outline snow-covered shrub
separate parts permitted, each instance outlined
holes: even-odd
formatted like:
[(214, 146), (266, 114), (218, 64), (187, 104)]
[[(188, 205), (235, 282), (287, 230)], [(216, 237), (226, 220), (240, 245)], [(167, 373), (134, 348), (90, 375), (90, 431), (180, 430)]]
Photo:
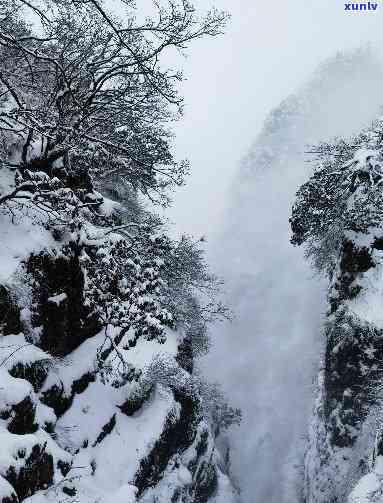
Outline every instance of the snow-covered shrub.
[(296, 245), (305, 245), (307, 254), (317, 269), (331, 275), (336, 265), (340, 250), (347, 234), (357, 233), (361, 236), (367, 233), (368, 228), (380, 225), (383, 209), (381, 188), (383, 173), (383, 159), (380, 149), (380, 139), (383, 122), (378, 121), (373, 129), (347, 141), (339, 138), (331, 144), (321, 144), (312, 152), (316, 155), (314, 172), (309, 181), (302, 185), (298, 191), (290, 220), (292, 232), (291, 242)]

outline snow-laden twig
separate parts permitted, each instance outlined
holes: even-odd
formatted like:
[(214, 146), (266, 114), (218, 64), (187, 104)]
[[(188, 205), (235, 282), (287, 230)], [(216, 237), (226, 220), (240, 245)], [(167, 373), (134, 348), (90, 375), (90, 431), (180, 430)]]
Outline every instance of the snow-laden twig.
[(0, 367), (4, 365), (13, 355), (22, 349), (29, 346), (33, 346), (33, 344), (29, 343), (21, 346), (20, 346), (6, 357), (0, 364)]

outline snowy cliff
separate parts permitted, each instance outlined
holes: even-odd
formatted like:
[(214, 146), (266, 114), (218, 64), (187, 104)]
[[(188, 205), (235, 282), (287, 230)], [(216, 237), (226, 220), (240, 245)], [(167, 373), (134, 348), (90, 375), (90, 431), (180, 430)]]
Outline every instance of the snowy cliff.
[(154, 11), (130, 1), (102, 2), (47, 0), (1, 0), (0, 33), (0, 503), (75, 503), (142, 503), (233, 502), (237, 497), (228, 476), (227, 448), (220, 455), (217, 446), (224, 429), (240, 421), (240, 411), (229, 407), (218, 385), (208, 382), (194, 370), (196, 359), (208, 350), (208, 323), (227, 314), (227, 309), (215, 299), (220, 282), (209, 272), (198, 242), (190, 237), (172, 240), (157, 208), (168, 206), (175, 187), (183, 184), (189, 163), (174, 158), (172, 144), (172, 124), (180, 118), (183, 99), (176, 84), (182, 77), (180, 69), (171, 68), (163, 60), (164, 52), (186, 48), (192, 40), (221, 33), (228, 15), (216, 10), (201, 15), (187, 2), (157, 2)]
[[(305, 244), (307, 254), (314, 266), (324, 273), (329, 280), (328, 307), (323, 332), (325, 342), (318, 382), (316, 407), (310, 428), (309, 445), (305, 461), (306, 482), (304, 494), (306, 503), (344, 503), (358, 479), (373, 470), (368, 479), (378, 481), (381, 468), (382, 443), (381, 430), (381, 396), (383, 345), (382, 302), (383, 232), (383, 199), (382, 194), (383, 168), (381, 148), (382, 122), (378, 121), (369, 129), (357, 136), (317, 146), (316, 168), (311, 178), (299, 189), (292, 213), (291, 224), (293, 232), (292, 242), (297, 245)], [(372, 484), (362, 497), (362, 489), (367, 483), (365, 477), (348, 501), (381, 501), (381, 488), (379, 483)]]
[[(0, 503), (78, 501), (82, 503), (185, 502), (235, 502), (236, 494), (227, 474), (225, 461), (217, 449), (214, 429), (221, 426), (210, 419), (220, 411), (220, 405), (206, 389), (206, 384), (193, 375), (193, 334), (203, 336), (204, 330), (193, 327), (193, 306), (189, 306), (192, 321), (174, 325), (171, 314), (159, 308), (160, 290), (163, 299), (166, 287), (163, 270), (171, 253), (163, 237), (144, 238), (146, 227), (140, 227), (135, 236), (136, 250), (131, 254), (119, 229), (131, 214), (121, 203), (105, 198), (91, 189), (86, 196), (87, 201), (97, 201), (97, 211), (90, 214), (87, 208), (80, 210), (76, 230), (74, 223), (63, 233), (56, 219), (41, 213), (36, 205), (29, 201), (20, 206), (17, 202), (3, 209), (0, 216), (1, 247), (0, 256)], [(2, 177), (4, 192), (12, 187), (12, 175)], [(103, 309), (110, 309), (110, 323), (104, 324)], [(81, 202), (71, 193), (71, 201), (81, 206)], [(180, 299), (174, 309), (187, 306)], [(176, 288), (172, 294), (176, 303), (179, 292)], [(177, 255), (177, 261), (186, 260), (182, 253)], [(168, 256), (161, 258), (161, 246)], [(168, 272), (178, 278), (173, 267)], [(143, 238), (144, 249), (137, 244)], [(110, 224), (117, 229), (110, 233)], [(209, 406), (203, 396), (212, 402)]]
[(362, 51), (354, 54), (339, 55), (321, 66), (311, 80), (299, 91), (285, 100), (269, 115), (261, 132), (241, 164), (232, 189), (230, 205), (226, 213), (221, 235), (212, 254), (215, 265), (227, 284), (228, 298), (236, 314), (236, 320), (223, 331), (220, 326), (216, 333), (216, 344), (206, 367), (208, 373), (215, 358), (226, 361), (225, 369), (215, 369), (215, 373), (243, 411), (243, 422), (240, 431), (232, 430), (233, 466), (243, 488), (242, 497), (246, 503), (291, 503), (299, 500), (303, 484), (303, 459), (306, 447), (307, 429), (313, 401), (313, 382), (323, 344), (321, 333), (322, 317), (325, 312), (326, 285), (320, 277), (314, 274), (304, 259), (302, 251), (291, 246), (288, 220), (296, 191), (311, 173), (311, 165), (307, 162), (309, 146), (332, 136), (354, 134), (375, 118), (381, 105), (380, 88), (383, 74), (380, 62), (370, 52)]

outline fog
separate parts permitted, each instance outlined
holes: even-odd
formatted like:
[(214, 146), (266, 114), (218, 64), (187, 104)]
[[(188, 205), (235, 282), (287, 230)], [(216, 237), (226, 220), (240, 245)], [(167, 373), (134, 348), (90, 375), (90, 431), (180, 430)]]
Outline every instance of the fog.
[(185, 187), (180, 189), (174, 198), (174, 203), (169, 215), (179, 231), (199, 235), (206, 235), (212, 239), (222, 222), (230, 185), (238, 168), (238, 162), (246, 153), (259, 132), (268, 113), (282, 100), (295, 91), (306, 82), (319, 64), (336, 53), (369, 43), (378, 48), (383, 46), (383, 4), (374, 12), (349, 13), (344, 11), (344, 3), (340, 0), (307, 1), (303, 0), (193, 0), (193, 4), (204, 13), (211, 5), (231, 13), (231, 19), (223, 36), (195, 42), (181, 63), (187, 80), (180, 89), (185, 97), (185, 115), (176, 128), (176, 152), (179, 158), (187, 157), (191, 161), (192, 171)]
[[(215, 327), (212, 334), (213, 349), (202, 365), (209, 377), (221, 382), (234, 405), (242, 407), (244, 417), (242, 426), (231, 433), (233, 472), (242, 489), (243, 503), (293, 503), (298, 501), (307, 426), (313, 399), (313, 383), (322, 347), (320, 329), (325, 307), (325, 281), (315, 275), (304, 259), (302, 250), (290, 246), (288, 220), (295, 191), (309, 176), (311, 167), (305, 154), (306, 146), (336, 135), (350, 135), (370, 123), (379, 114), (382, 103), (380, 95), (383, 72), (380, 58), (382, 43), (380, 32), (381, 13), (344, 13), (343, 3), (335, 1), (307, 2), (292, 0), (271, 2), (239, 0), (235, 5), (227, 1), (215, 2), (217, 6), (229, 9), (233, 16), (226, 35), (221, 39), (199, 43), (185, 63), (185, 72), (191, 76), (183, 88), (187, 104), (185, 117), (177, 129), (176, 149), (180, 156), (190, 157), (193, 170), (187, 185), (176, 196), (171, 214), (176, 231), (208, 236), (207, 252), (213, 268), (226, 281), (226, 298), (236, 315), (234, 323)], [(370, 42), (373, 49), (370, 53), (365, 46)]]

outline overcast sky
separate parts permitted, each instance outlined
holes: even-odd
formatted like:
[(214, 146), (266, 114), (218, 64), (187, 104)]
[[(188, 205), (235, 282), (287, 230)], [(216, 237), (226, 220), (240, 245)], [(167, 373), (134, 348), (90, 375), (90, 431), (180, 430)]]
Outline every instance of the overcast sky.
[(377, 12), (344, 12), (344, 2), (336, 0), (198, 0), (193, 2), (200, 10), (205, 10), (211, 5), (229, 11), (232, 16), (224, 36), (214, 39), (206, 39), (196, 42), (184, 63), (184, 68), (188, 81), (183, 84), (186, 107), (185, 117), (177, 126), (176, 152), (180, 158), (188, 157), (192, 164), (192, 174), (186, 186), (178, 191), (170, 215), (178, 230), (199, 235), (213, 236), (221, 220), (230, 182), (237, 168), (238, 160), (244, 155), (259, 131), (267, 113), (283, 99), (302, 85), (321, 61), (339, 51), (369, 43), (383, 47), (383, 2), (379, 3)]

